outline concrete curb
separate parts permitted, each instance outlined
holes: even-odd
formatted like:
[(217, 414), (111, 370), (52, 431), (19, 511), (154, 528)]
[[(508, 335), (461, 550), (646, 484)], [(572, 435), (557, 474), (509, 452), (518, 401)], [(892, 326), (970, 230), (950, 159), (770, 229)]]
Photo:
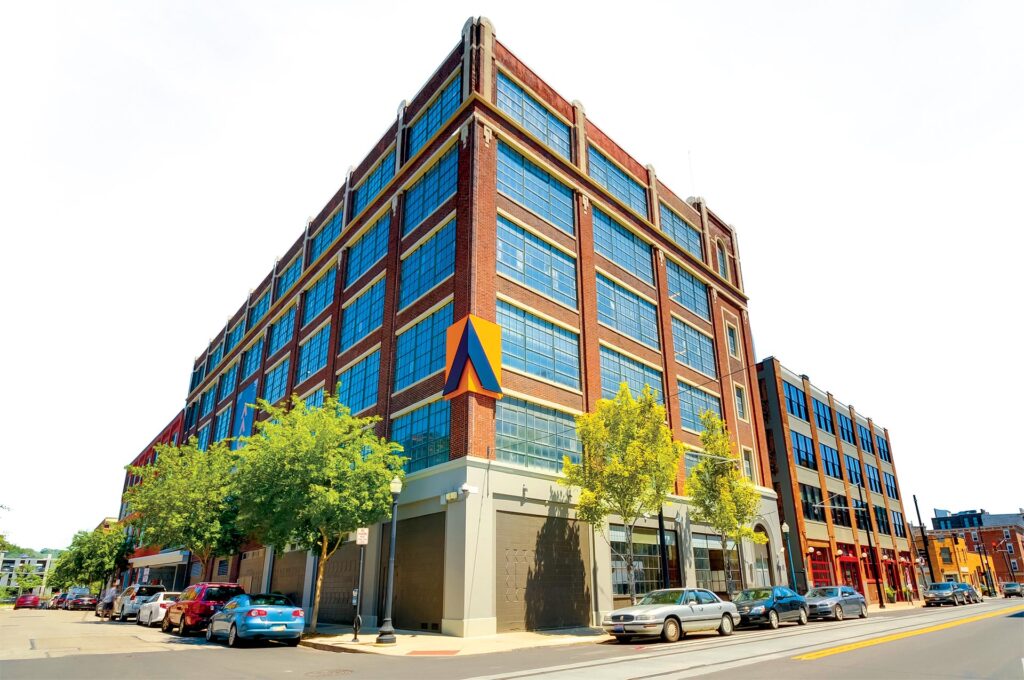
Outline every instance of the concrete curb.
[(321, 651), (340, 653), (375, 654), (379, 654), (370, 650), (347, 647), (343, 646), (303, 639), (299, 641), (300, 646), (307, 647)]

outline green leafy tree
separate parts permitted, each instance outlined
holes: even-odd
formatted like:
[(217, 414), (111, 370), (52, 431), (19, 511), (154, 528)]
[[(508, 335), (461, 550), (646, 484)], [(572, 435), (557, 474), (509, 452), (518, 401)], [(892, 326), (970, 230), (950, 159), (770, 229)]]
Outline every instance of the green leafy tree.
[[(0, 532), (0, 552), (6, 552), (11, 551), (15, 548), (14, 544), (10, 543), (7, 538), (5, 533)], [(8, 511), (9, 509), (7, 506), (0, 504), (0, 511)]]
[[(645, 387), (639, 398), (635, 400), (624, 382), (613, 400), (599, 400), (595, 412), (576, 417), (577, 432), (583, 446), (581, 461), (577, 464), (565, 457), (563, 468), (566, 476), (559, 481), (562, 485), (581, 489), (576, 511), (578, 518), (591, 524), (602, 534), (616, 556), (625, 563), (630, 601), (636, 603), (634, 568), (633, 532), (637, 523), (642, 517), (658, 513), (673, 485), (684, 446), (674, 441), (670, 430), (666, 425), (665, 409), (657, 401), (649, 386)], [(609, 516), (624, 525), (626, 551), (620, 553), (610, 539), (605, 522)]]
[(24, 592), (29, 592), (43, 583), (43, 575), (37, 571), (34, 565), (27, 563), (22, 563), (14, 570), (13, 579), (17, 585), (17, 594), (20, 595)]
[(181, 446), (157, 445), (155, 462), (151, 465), (128, 467), (129, 472), (140, 476), (141, 481), (125, 493), (129, 509), (128, 521), (140, 530), (140, 542), (144, 545), (158, 547), (178, 547), (186, 549), (204, 564), (204, 578), (209, 578), (210, 561), (213, 556), (232, 553), (244, 537), (237, 527), (238, 504), (233, 485), (233, 474), (238, 458), (226, 441), (217, 442), (204, 451), (198, 447), (195, 437)]
[(241, 525), (252, 535), (265, 543), (281, 548), (289, 544), (316, 552), (319, 557), (311, 630), (316, 630), (323, 576), (329, 561), (351, 531), (375, 523), (390, 516), (391, 497), (389, 485), (393, 477), (403, 477), (401, 446), (376, 436), (374, 426), (379, 418), (356, 418), (332, 396), (327, 396), (322, 408), (307, 408), (303, 400), (293, 397), (290, 408), (276, 407), (261, 400), (258, 407), (269, 417), (256, 424), (256, 432), (244, 440), (238, 471), (239, 496), (245, 499), (240, 516)]
[(64, 590), (75, 585), (87, 585), (95, 592), (108, 577), (124, 568), (133, 545), (119, 526), (111, 529), (98, 528), (91, 531), (80, 531), (75, 534), (68, 549), (62, 552), (56, 559), (48, 577), (48, 585)]
[(764, 534), (754, 531), (751, 525), (757, 514), (760, 498), (751, 480), (741, 473), (741, 457), (735, 452), (724, 421), (711, 411), (707, 411), (700, 415), (704, 430), (699, 437), (705, 454), (692, 471), (687, 481), (686, 492), (693, 508), (694, 519), (714, 529), (722, 538), (726, 575), (730, 574), (728, 540), (737, 545), (745, 538), (762, 545), (768, 540)]

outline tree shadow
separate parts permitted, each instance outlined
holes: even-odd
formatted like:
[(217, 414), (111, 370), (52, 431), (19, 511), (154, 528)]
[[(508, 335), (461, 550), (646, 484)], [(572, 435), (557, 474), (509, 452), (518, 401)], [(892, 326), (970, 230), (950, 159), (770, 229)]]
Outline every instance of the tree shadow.
[(569, 519), (563, 498), (552, 498), (551, 513), (545, 520), (537, 533), (532, 565), (528, 571), (523, 596), (525, 604), (525, 626), (527, 630), (540, 630), (587, 626), (590, 618), (591, 596), (585, 560), (589, 560), (589, 547), (586, 534), (581, 535), (586, 525)]

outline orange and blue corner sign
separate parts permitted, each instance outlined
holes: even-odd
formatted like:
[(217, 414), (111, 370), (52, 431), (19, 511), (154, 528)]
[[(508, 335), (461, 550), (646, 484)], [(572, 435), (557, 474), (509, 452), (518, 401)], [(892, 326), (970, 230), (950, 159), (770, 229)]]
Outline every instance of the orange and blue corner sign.
[(443, 393), (444, 399), (450, 399), (468, 392), (483, 394), (499, 400), (502, 396), (501, 381), (501, 337), (500, 328), (497, 324), (473, 315), (467, 315), (447, 328), (445, 382)]

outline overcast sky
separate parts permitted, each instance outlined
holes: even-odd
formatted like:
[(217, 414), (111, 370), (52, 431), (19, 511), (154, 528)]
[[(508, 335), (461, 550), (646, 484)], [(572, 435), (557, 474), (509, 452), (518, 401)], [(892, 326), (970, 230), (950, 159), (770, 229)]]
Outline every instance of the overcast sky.
[(483, 14), (492, 20), (498, 38), (565, 97), (583, 101), (589, 118), (681, 196), (704, 195), (711, 208), (737, 229), (758, 359), (771, 355), (889, 429), (908, 516), (917, 493), (926, 522), (933, 507), (1011, 512), (1023, 505), (1021, 436), (1021, 268), (1024, 179), (1024, 4), (1017, 2), (680, 3), (432, 2), (407, 3), (245, 2), (4, 3), (0, 8), (0, 277), (5, 321), (0, 343), (4, 429), (0, 459), (0, 524), (18, 544), (36, 548), (66, 546), (73, 534), (117, 513), (123, 468), (184, 405), (192, 361), (342, 183), (348, 167), (357, 164), (457, 41), (467, 16)]

